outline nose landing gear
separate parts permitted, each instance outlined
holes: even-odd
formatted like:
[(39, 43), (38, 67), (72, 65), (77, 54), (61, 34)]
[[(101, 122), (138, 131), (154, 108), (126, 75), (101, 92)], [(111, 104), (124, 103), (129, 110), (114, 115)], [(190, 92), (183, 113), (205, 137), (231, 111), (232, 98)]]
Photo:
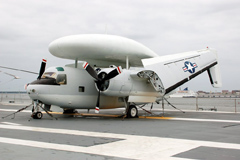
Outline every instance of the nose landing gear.
[[(40, 112), (40, 108), (46, 112), (50, 117), (54, 118), (52, 115), (52, 114), (49, 113), (48, 110), (46, 110), (43, 106), (42, 108), (43, 103), (42, 103), (37, 100), (33, 102), (32, 115), (30, 116), (34, 119), (42, 119), (43, 115), (41, 111)], [(57, 119), (57, 118), (54, 119), (58, 120)]]
[(31, 116), (33, 119), (41, 119), (43, 116), (42, 112), (38, 111), (39, 112), (33, 112)]
[(33, 102), (32, 115), (30, 116), (34, 119), (41, 119), (43, 116), (42, 112), (40, 111), (40, 107), (42, 107), (42, 103), (38, 103), (40, 102), (37, 100)]

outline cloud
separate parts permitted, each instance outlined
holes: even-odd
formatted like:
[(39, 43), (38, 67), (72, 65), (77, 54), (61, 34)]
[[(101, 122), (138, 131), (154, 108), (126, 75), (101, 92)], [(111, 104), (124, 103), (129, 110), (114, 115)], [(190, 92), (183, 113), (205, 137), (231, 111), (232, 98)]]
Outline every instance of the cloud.
[[(160, 55), (170, 54), (205, 48), (208, 46), (218, 49), (220, 59), (224, 84), (224, 89), (237, 89), (239, 82), (238, 60), (240, 37), (240, 2), (232, 0), (227, 1), (219, 0), (210, 0), (195, 1), (185, 0), (181, 1), (173, 0), (165, 0), (161, 1), (153, 0), (144, 1), (130, 0), (101, 0), (103, 1), (93, 0), (86, 1), (80, 0), (61, 1), (45, 0), (40, 1), (18, 0), (10, 0), (6, 1), (1, 1), (0, 10), (0, 17), (1, 21), (0, 26), (0, 64), (5, 66), (16, 67), (23, 69), (29, 69), (37, 72), (42, 58), (48, 58), (48, 66), (56, 65), (60, 66), (72, 62), (54, 57), (48, 51), (48, 44), (52, 41), (63, 36), (78, 34), (99, 33), (104, 35), (107, 25), (107, 33), (123, 36), (133, 39), (142, 43)], [(196, 77), (196, 84), (190, 84), (189, 89), (202, 90), (211, 90), (207, 76), (200, 76), (199, 81), (204, 82), (203, 87), (195, 86), (198, 81)], [(1, 85), (0, 89), (5, 89)]]

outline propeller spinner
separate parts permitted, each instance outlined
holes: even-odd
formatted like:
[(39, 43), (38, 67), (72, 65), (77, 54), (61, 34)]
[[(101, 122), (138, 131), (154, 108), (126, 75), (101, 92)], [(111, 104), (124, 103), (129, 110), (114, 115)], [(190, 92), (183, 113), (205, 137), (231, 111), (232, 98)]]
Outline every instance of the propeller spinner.
[(95, 113), (99, 113), (100, 97), (100, 92), (106, 90), (109, 83), (109, 80), (113, 78), (122, 73), (122, 69), (121, 66), (118, 67), (111, 71), (107, 74), (108, 73), (103, 72), (98, 75), (94, 69), (89, 65), (90, 64), (86, 62), (83, 64), (83, 68), (95, 79), (96, 86), (97, 84), (98, 92), (98, 96), (96, 105), (95, 109)]

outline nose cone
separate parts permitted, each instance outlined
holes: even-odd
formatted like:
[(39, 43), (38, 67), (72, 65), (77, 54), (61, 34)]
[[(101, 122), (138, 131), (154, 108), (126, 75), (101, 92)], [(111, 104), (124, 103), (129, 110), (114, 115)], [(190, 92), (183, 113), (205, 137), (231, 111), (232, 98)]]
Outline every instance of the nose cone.
[(44, 101), (44, 97), (48, 96), (49, 92), (49, 89), (47, 85), (41, 85), (29, 84), (27, 87), (27, 92), (29, 96), (32, 100), (39, 100), (43, 102)]
[(36, 100), (38, 96), (38, 93), (37, 93), (35, 88), (37, 87), (33, 87), (35, 86), (30, 84), (26, 87), (28, 88), (26, 89), (29, 96), (32, 100)]

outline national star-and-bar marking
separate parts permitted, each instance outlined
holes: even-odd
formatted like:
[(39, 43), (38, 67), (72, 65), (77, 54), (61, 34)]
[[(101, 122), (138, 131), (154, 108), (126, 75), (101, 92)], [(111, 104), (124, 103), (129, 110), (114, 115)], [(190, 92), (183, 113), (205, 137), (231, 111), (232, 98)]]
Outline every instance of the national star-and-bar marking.
[(190, 73), (194, 73), (195, 72), (195, 68), (197, 68), (198, 67), (196, 63), (192, 63), (189, 61), (185, 61), (184, 64), (185, 66), (183, 68), (184, 72), (189, 71)]

